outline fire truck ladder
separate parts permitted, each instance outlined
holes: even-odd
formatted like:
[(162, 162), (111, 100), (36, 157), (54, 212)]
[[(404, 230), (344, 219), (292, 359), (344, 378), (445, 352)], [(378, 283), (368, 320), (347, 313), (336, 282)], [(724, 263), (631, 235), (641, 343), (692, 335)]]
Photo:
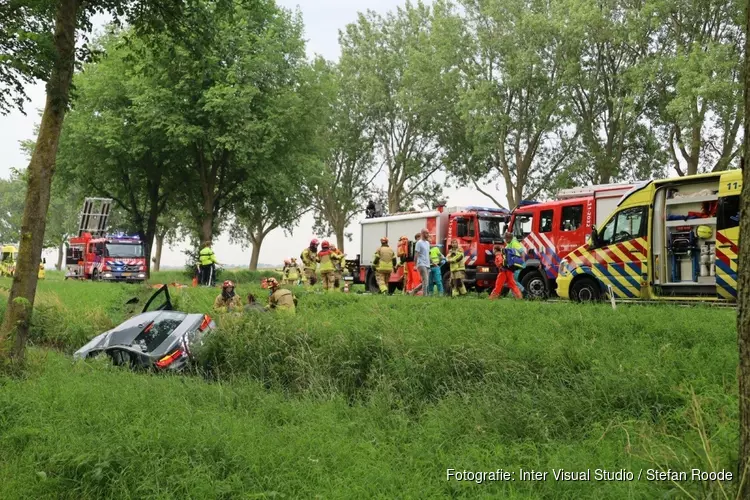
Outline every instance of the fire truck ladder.
[(86, 198), (80, 215), (80, 219), (78, 236), (80, 237), (85, 233), (89, 233), (94, 237), (103, 237), (106, 233), (107, 223), (111, 208), (112, 199), (108, 198)]

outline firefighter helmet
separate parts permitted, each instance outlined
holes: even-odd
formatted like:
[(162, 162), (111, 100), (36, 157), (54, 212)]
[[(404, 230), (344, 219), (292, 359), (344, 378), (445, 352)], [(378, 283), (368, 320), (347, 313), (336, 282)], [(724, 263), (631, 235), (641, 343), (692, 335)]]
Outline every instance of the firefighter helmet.
[(289, 265), (291, 264), (291, 260), (289, 259), (285, 259), (284, 262), (285, 265)]
[(275, 288), (277, 288), (279, 285), (278, 281), (276, 280), (277, 279), (272, 277), (267, 279), (267, 286), (272, 289)]
[(312, 247), (317, 247), (319, 242), (318, 241), (318, 240), (314, 238), (314, 239), (311, 240), (310, 245)]
[(381, 237), (380, 241), (382, 245), (387, 245), (389, 240), (388, 239), (387, 237)]
[(321, 243), (321, 247), (324, 249), (329, 249), (330, 247), (329, 241), (325, 240)]
[(233, 282), (229, 280), (225, 280), (223, 283), (222, 289), (223, 288), (234, 288), (235, 286)]
[(710, 226), (703, 225), (701, 225), (697, 227), (696, 232), (697, 236), (701, 239), (708, 239), (712, 237), (713, 231)]

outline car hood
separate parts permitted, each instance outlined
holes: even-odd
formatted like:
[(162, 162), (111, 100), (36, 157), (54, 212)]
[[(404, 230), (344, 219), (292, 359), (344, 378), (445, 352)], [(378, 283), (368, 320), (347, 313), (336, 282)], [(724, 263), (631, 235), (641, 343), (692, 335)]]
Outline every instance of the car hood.
[(180, 338), (194, 326), (201, 323), (203, 319), (203, 314), (189, 314), (176, 311), (169, 311), (168, 314), (184, 314), (181, 323), (167, 336), (162, 343), (153, 349), (150, 353), (142, 350), (139, 345), (133, 345), (134, 341), (149, 323), (155, 320), (167, 311), (154, 311), (140, 314), (95, 337), (73, 354), (75, 359), (83, 359), (95, 352), (117, 347), (133, 349), (148, 355), (157, 356), (164, 353), (174, 343), (176, 338)]

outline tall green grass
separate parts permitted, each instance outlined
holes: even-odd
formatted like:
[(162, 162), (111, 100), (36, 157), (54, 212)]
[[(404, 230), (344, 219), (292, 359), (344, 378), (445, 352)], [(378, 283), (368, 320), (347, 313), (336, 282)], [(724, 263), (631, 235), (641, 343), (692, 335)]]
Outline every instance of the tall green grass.
[[(0, 379), (0, 498), (208, 497), (219, 498), (282, 496), (289, 498), (430, 497), (588, 498), (723, 497), (733, 492), (734, 484), (631, 482), (560, 483), (552, 480), (551, 469), (624, 469), (733, 470), (737, 448), (736, 337), (733, 311), (701, 307), (601, 306), (465, 299), (325, 294), (295, 288), (300, 303), (296, 317), (260, 313), (217, 316), (219, 326), (200, 353), (200, 376), (175, 377), (134, 374), (95, 361), (75, 364), (55, 351), (34, 349), (27, 379)], [(41, 285), (35, 318), (35, 331), (40, 343), (75, 350), (108, 321), (114, 323), (130, 313), (122, 305), (134, 293), (147, 298), (148, 287), (51, 281)], [(500, 468), (516, 472), (516, 481), (478, 484), (446, 481), (446, 468), (490, 471)], [(217, 288), (171, 289), (181, 310), (209, 313)], [(548, 471), (548, 481), (521, 482), (518, 468)], [(240, 294), (253, 290), (264, 302), (267, 292), (250, 280), (238, 283)], [(102, 318), (100, 326), (83, 314), (89, 309)]]

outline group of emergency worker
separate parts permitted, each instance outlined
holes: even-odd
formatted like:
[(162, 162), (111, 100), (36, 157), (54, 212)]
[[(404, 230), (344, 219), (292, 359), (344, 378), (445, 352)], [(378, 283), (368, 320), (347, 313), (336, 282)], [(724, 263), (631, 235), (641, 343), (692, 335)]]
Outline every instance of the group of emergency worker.
[[(404, 293), (415, 294), (420, 292), (424, 296), (432, 295), (436, 286), (440, 295), (444, 294), (443, 278), (441, 274), (442, 265), (449, 263), (451, 295), (455, 297), (467, 294), (465, 283), (466, 275), (465, 261), (466, 257), (457, 239), (451, 240), (448, 254), (443, 256), (439, 245), (429, 245), (429, 233), (426, 229), (415, 235), (414, 241), (410, 242), (407, 236), (402, 236), (399, 240), (396, 252), (391, 248), (387, 236), (380, 239), (381, 246), (375, 251), (372, 262), (376, 275), (376, 280), (380, 293), (389, 293), (388, 286), (392, 273), (397, 272), (398, 266), (402, 265)], [(493, 300), (499, 297), (506, 285), (516, 298), (522, 298), (522, 288), (518, 282), (518, 276), (524, 264), (524, 248), (509, 231), (504, 235), (503, 242), (493, 248), (494, 262), (498, 270), (496, 282), (489, 298)]]
[[(427, 296), (433, 294), (435, 286), (439, 295), (444, 295), (443, 277), (441, 271), (444, 264), (449, 263), (451, 296), (467, 295), (465, 265), (466, 257), (457, 239), (452, 239), (446, 256), (440, 250), (441, 245), (431, 245), (429, 232), (424, 229), (410, 242), (407, 236), (400, 237), (396, 252), (391, 248), (387, 236), (380, 239), (381, 246), (375, 251), (372, 263), (380, 293), (387, 294), (391, 276), (402, 265), (404, 293)], [(346, 255), (326, 240), (320, 242), (314, 238), (300, 254), (301, 265), (294, 256), (284, 261), (282, 284), (274, 278), (265, 279), (265, 285), (270, 291), (268, 305), (264, 307), (257, 303), (254, 295), (249, 294), (244, 307), (232, 281), (224, 281), (221, 292), (215, 299), (214, 308), (217, 312), (264, 310), (274, 309), (295, 312), (297, 300), (293, 293), (279, 285), (315, 285), (318, 281), (318, 266), (324, 291), (339, 290), (344, 283), (344, 292), (349, 290), (343, 279), (343, 267)], [(504, 235), (502, 243), (493, 247), (494, 263), (498, 270), (495, 285), (489, 297), (492, 301), (498, 298), (506, 285), (516, 298), (522, 298), (522, 288), (518, 282), (518, 275), (524, 264), (524, 248), (509, 232)], [(215, 275), (216, 258), (210, 244), (205, 244), (199, 255), (201, 283), (210, 286)]]

